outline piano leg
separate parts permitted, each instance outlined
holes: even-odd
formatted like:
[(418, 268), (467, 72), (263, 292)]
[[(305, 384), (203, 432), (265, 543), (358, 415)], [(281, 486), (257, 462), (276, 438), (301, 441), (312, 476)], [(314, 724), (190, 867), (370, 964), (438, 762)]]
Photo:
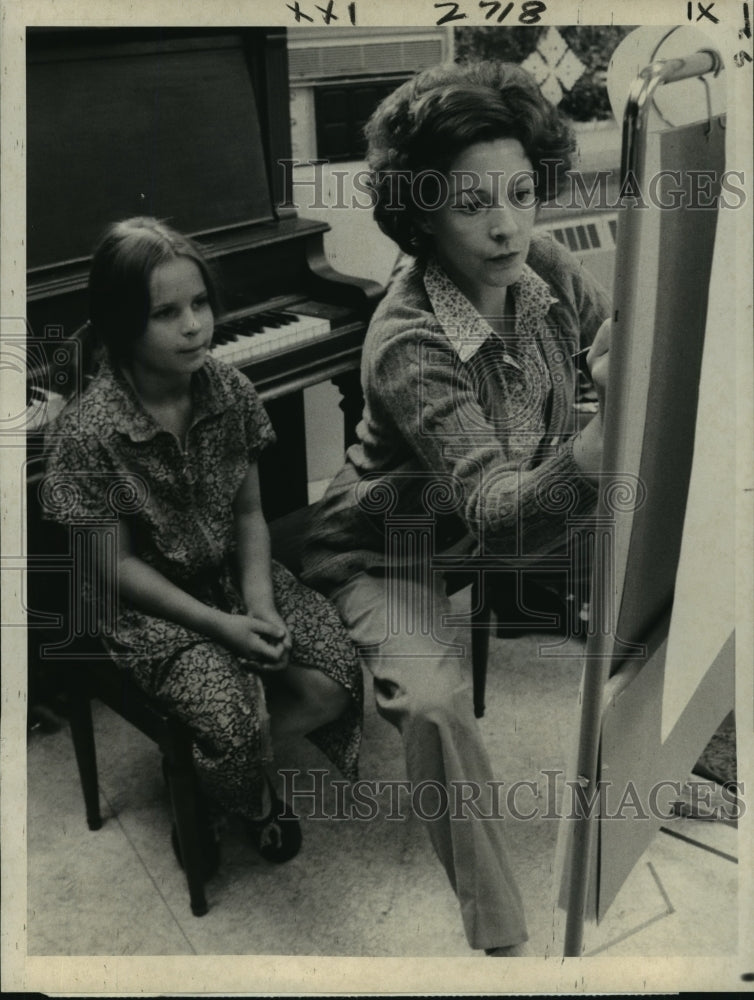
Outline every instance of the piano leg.
[(339, 405), (344, 415), (344, 440), (346, 448), (357, 441), (356, 428), (362, 416), (364, 401), (360, 379), (360, 374), (358, 370), (354, 370), (335, 376), (332, 380), (339, 390), (342, 398)]
[[(265, 406), (277, 435), (277, 443), (263, 452), (259, 463), (263, 508), (268, 521), (274, 520), (308, 504), (308, 478), (303, 391), (265, 402)], [(363, 400), (359, 371), (353, 370), (334, 376), (332, 380), (342, 394), (339, 406), (343, 413), (345, 447), (356, 442), (356, 427), (362, 416)]]
[(277, 436), (277, 443), (263, 452), (259, 462), (259, 468), (264, 515), (270, 521), (308, 504), (308, 483), (303, 392), (296, 392), (277, 399), (265, 401), (265, 406)]

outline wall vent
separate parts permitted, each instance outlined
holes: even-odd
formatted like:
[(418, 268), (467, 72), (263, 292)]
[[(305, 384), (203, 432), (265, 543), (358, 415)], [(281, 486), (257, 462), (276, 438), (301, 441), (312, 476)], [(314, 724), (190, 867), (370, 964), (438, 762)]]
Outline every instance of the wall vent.
[(617, 229), (617, 219), (615, 215), (602, 213), (589, 216), (552, 220), (536, 226), (537, 233), (550, 235), (570, 251), (590, 272), (596, 279), (608, 289), (612, 287)]
[(581, 218), (577, 221), (557, 220), (537, 226), (537, 230), (541, 232), (549, 232), (563, 245), (570, 250), (581, 255), (586, 252), (603, 250), (607, 249), (614, 250), (617, 227), (614, 216), (595, 215), (591, 217)]
[(321, 80), (356, 75), (384, 75), (396, 73), (413, 73), (442, 61), (445, 56), (443, 37), (400, 40), (359, 44), (323, 45), (314, 43), (300, 47), (289, 46), (288, 57), (290, 78), (294, 82)]

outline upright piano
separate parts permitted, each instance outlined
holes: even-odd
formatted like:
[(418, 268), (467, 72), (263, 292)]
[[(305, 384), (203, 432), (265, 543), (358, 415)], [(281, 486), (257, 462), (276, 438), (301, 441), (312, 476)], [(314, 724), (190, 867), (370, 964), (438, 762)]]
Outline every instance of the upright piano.
[(278, 444), (265, 455), (262, 470), (263, 498), (268, 519), (307, 503), (303, 389), (315, 383), (332, 379), (341, 389), (346, 441), (350, 441), (362, 407), (357, 370), (367, 322), (382, 290), (376, 283), (335, 272), (326, 261), (322, 241), (328, 225), (301, 217), (293, 201), (286, 40), (285, 29), (30, 28), (27, 37), (27, 251), (28, 387), (30, 404), (44, 407), (54, 393), (63, 397), (75, 391), (92, 363), (86, 344), (75, 335), (87, 318), (87, 281), (91, 250), (107, 223), (133, 215), (154, 215), (194, 237), (206, 250), (220, 283), (223, 315), (217, 319), (214, 354), (240, 367), (260, 391), (278, 435)]

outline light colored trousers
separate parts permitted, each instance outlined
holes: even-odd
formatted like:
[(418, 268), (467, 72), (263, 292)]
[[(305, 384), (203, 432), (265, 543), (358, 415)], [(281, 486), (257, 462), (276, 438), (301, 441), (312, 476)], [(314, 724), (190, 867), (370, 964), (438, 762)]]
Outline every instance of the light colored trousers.
[[(414, 788), (422, 781), (437, 782), (451, 790), (454, 783), (478, 782), (483, 787), (494, 778), (474, 714), (465, 653), (459, 656), (443, 642), (459, 644), (470, 653), (470, 630), (444, 625), (444, 617), (452, 612), (440, 574), (430, 583), (360, 573), (330, 595), (373, 677), (377, 711), (400, 730), (404, 746), (408, 779)], [(466, 935), (472, 949), (493, 948), (523, 942), (528, 938), (521, 899), (509, 862), (502, 819), (481, 819), (468, 810), (453, 820), (451, 808), (435, 819), (425, 819), (430, 837), (459, 901)], [(491, 810), (481, 805), (491, 797), (483, 794), (479, 809), (488, 815)]]

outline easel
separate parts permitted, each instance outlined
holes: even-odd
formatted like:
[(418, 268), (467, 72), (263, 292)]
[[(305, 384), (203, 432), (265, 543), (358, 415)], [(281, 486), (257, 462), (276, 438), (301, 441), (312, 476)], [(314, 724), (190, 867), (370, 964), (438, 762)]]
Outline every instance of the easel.
[[(729, 634), (667, 733), (663, 733), (663, 697), (669, 633), (691, 481), (717, 209), (715, 201), (724, 167), (724, 117), (712, 115), (706, 76), (722, 69), (718, 53), (704, 48), (683, 59), (656, 60), (639, 74), (630, 90), (623, 121), (622, 187), (633, 182), (641, 193), (659, 170), (709, 171), (713, 178), (707, 211), (687, 205), (672, 211), (652, 205), (626, 207), (619, 217), (612, 335), (598, 522), (612, 525), (612, 543), (595, 550), (590, 629), (587, 642), (576, 774), (587, 802), (600, 791), (600, 780), (609, 782), (617, 796), (630, 780), (643, 798), (659, 780), (685, 779), (714, 731), (733, 706), (734, 637)], [(638, 823), (599, 823), (599, 810), (587, 809), (571, 825), (566, 864), (567, 915), (564, 955), (581, 956), (585, 918), (603, 915), (661, 823), (656, 816)], [(707, 93), (707, 113), (701, 122), (676, 127), (653, 107), (658, 88), (698, 77)], [(642, 487), (633, 497), (615, 494), (622, 473), (637, 478)], [(659, 185), (655, 196), (666, 196), (670, 190)], [(609, 792), (599, 809), (610, 806)], [(657, 129), (657, 116), (666, 127)]]

